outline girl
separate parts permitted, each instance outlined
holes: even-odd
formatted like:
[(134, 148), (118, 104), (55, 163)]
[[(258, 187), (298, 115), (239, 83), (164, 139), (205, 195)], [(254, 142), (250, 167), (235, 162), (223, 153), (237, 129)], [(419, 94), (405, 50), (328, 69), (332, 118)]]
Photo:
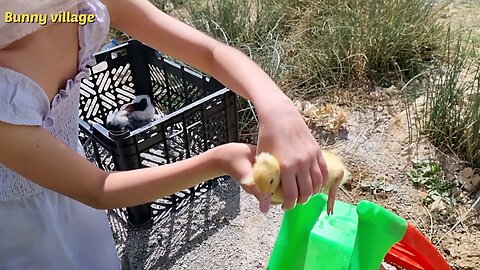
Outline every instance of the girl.
[[(239, 180), (249, 174), (256, 154), (263, 151), (272, 153), (281, 161), (282, 181), (285, 201), (282, 208), (289, 210), (297, 203), (304, 204), (311, 195), (319, 192), (327, 176), (326, 166), (320, 148), (292, 103), (266, 74), (247, 57), (238, 51), (211, 38), (163, 13), (146, 0), (62, 0), (22, 1), (0, 0), (1, 14), (54, 14), (64, 11), (95, 15), (95, 22), (83, 25), (72, 23), (20, 23), (0, 21), (0, 269), (115, 269), (120, 267), (104, 209), (126, 207), (145, 203), (190, 187), (213, 177), (228, 174)], [(219, 146), (193, 158), (164, 166), (123, 172), (104, 172), (85, 159), (78, 138), (77, 124), (80, 80), (88, 76), (87, 66), (94, 63), (93, 53), (97, 51), (107, 35), (110, 25), (150, 46), (211, 75), (240, 95), (252, 101), (256, 107), (260, 123), (258, 147), (234, 143)], [(263, 212), (268, 210), (270, 198), (261, 198), (256, 189), (244, 187), (246, 191), (256, 196)]]

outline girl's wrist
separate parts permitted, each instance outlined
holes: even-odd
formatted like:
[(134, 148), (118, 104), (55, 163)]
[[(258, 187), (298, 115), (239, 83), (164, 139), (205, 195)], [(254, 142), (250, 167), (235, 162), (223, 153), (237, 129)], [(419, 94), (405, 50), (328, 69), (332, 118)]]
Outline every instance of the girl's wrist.
[(207, 160), (206, 164), (210, 170), (215, 171), (215, 173), (219, 176), (226, 175), (228, 171), (227, 165), (228, 165), (224, 156), (224, 152), (223, 148), (228, 147), (225, 145), (222, 145), (218, 146), (208, 150), (205, 154), (207, 155)]
[(210, 150), (209, 149), (211, 158), (209, 158), (212, 165), (217, 171), (219, 176), (224, 175), (228, 175), (236, 179), (240, 179), (244, 177), (248, 172), (251, 168), (255, 159), (256, 148), (255, 146), (241, 143), (233, 143), (233, 142), (218, 146)]
[(261, 104), (255, 105), (255, 107), (260, 123), (271, 122), (272, 120), (276, 120), (281, 119), (285, 116), (291, 116), (298, 113), (298, 111), (294, 104), (288, 97), (284, 96), (280, 96), (273, 98), (266, 98), (259, 103)]

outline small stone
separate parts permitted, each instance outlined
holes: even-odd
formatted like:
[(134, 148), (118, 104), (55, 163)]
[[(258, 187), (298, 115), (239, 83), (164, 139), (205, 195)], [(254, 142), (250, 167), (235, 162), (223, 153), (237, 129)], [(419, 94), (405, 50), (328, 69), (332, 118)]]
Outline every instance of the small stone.
[(370, 182), (368, 182), (364, 181), (360, 183), (360, 187), (365, 190), (369, 190), (371, 187), (371, 186)]
[(396, 190), (397, 188), (397, 186), (393, 184), (390, 184), (388, 185), (384, 188), (385, 192), (391, 192)]
[(470, 180), (470, 182), (474, 185), (472, 186), (479, 187), (480, 187), (480, 175), (477, 175), (473, 176)]
[(446, 208), (445, 205), (441, 199), (441, 198), (437, 199), (432, 203), (432, 204), (430, 208), (431, 211), (435, 213), (439, 213), (440, 212)]
[(377, 92), (372, 92), (368, 94), (367, 99), (371, 101), (379, 101), (381, 98), (381, 94)]
[(436, 195), (432, 195), (431, 198), (433, 201), (441, 201), (442, 198), (440, 196)]
[(468, 167), (464, 169), (460, 172), (460, 175), (464, 177), (465, 178), (471, 178), (474, 174), (474, 172), (472, 168)]
[(164, 6), (164, 10), (167, 12), (170, 12), (174, 10), (175, 8), (172, 2), (168, 1)]
[(476, 188), (476, 186), (474, 185), (469, 181), (465, 182), (463, 185), (463, 189), (466, 191), (470, 192), (475, 190)]
[(391, 97), (399, 93), (398, 89), (393, 85), (389, 87), (384, 89), (384, 91), (387, 95)]
[(464, 184), (470, 183), (470, 182), (469, 178), (465, 177), (461, 174), (460, 174), (457, 179), (458, 179), (458, 182), (462, 185), (466, 185)]

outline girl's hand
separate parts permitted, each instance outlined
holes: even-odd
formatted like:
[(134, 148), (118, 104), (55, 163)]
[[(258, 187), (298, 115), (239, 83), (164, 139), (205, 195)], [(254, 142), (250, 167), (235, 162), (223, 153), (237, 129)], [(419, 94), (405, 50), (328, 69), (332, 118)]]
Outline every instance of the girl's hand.
[[(233, 177), (238, 182), (251, 174), (253, 165), (255, 161), (256, 151), (256, 146), (248, 144), (236, 143), (229, 143), (216, 147), (216, 155), (218, 159), (219, 165), (225, 173)], [(255, 196), (259, 202), (259, 207), (262, 212), (268, 212), (268, 205), (255, 186), (248, 186), (241, 184), (242, 187), (246, 192)]]
[(260, 126), (257, 153), (264, 152), (268, 152), (274, 155), (280, 161), (281, 178), (284, 200), (283, 209), (288, 210), (294, 207), (295, 203), (302, 204), (306, 203), (312, 195), (319, 193), (328, 176), (326, 164), (319, 145), (316, 141), (296, 108), (290, 100), (285, 99), (280, 102), (270, 103), (275, 105), (270, 107), (268, 111), (259, 111)]

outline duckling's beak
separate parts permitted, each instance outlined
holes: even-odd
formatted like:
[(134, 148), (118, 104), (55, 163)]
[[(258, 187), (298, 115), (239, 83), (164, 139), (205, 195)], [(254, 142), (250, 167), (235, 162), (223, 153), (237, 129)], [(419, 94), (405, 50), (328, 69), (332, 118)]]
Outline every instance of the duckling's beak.
[(267, 193), (269, 194), (261, 195), (260, 204), (259, 202), (260, 207), (260, 211), (263, 213), (267, 213), (269, 210), (271, 205), (271, 201), (272, 195), (271, 193)]

